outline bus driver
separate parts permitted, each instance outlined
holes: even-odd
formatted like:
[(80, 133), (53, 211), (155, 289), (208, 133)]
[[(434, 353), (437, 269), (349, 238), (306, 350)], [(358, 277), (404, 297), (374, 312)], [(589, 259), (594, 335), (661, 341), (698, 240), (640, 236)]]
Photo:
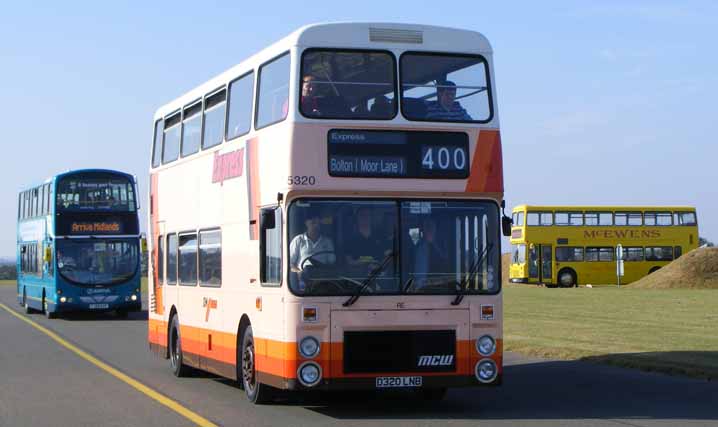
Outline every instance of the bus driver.
[(333, 264), (336, 259), (334, 252), (335, 251), (333, 243), (331, 239), (321, 234), (320, 214), (315, 211), (310, 211), (306, 214), (304, 223), (306, 228), (306, 232), (298, 235), (293, 238), (290, 244), (290, 267), (293, 272), (301, 272), (307, 265), (311, 265), (311, 259), (324, 264)]

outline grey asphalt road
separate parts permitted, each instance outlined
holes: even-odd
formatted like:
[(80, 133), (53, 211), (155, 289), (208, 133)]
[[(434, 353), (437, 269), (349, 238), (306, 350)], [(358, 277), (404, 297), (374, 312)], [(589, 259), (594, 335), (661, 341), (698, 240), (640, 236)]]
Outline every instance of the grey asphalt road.
[[(498, 388), (452, 389), (444, 402), (429, 403), (412, 399), (411, 395), (335, 394), (331, 396), (288, 397), (271, 406), (254, 406), (247, 402), (242, 391), (230, 381), (209, 375), (178, 379), (171, 375), (167, 361), (154, 358), (147, 348), (145, 314), (138, 314), (126, 320), (118, 320), (110, 316), (85, 315), (47, 321), (40, 313), (29, 317), (98, 358), (220, 426), (448, 426), (718, 426), (718, 383), (579, 362), (550, 361), (527, 358), (517, 354), (507, 354), (504, 385)], [(69, 351), (29, 325), (0, 308), (0, 426), (189, 426), (191, 422)], [(0, 302), (20, 312), (11, 286), (0, 286)]]

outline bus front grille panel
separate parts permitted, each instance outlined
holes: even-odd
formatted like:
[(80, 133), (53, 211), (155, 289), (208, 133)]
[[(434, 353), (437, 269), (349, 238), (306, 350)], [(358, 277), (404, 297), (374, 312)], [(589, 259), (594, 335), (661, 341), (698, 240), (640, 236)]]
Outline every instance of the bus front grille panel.
[(345, 331), (343, 349), (344, 373), (348, 374), (363, 373), (436, 372), (454, 372), (456, 368), (456, 334), (454, 330), (431, 330), (427, 331), (416, 330), (414, 331)]

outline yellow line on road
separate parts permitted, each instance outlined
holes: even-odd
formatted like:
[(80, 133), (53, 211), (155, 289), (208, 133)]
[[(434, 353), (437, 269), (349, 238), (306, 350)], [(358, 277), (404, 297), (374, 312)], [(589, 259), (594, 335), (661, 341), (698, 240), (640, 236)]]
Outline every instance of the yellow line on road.
[(111, 375), (131, 386), (142, 393), (186, 418), (201, 427), (218, 427), (217, 425), (185, 407), (114, 368), (70, 343), (55, 333), (32, 320), (24, 316), (19, 314), (1, 302), (0, 307), (12, 315), (25, 322), (48, 336), (62, 346)]

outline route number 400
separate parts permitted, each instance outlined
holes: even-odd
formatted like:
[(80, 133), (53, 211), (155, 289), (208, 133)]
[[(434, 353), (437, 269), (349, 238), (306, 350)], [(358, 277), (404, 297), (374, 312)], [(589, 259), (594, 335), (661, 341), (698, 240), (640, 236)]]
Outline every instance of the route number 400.
[(424, 169), (433, 170), (437, 169), (442, 170), (464, 170), (466, 166), (466, 153), (462, 147), (444, 147), (432, 146), (430, 147), (425, 147), (423, 151), (422, 162), (422, 166)]

